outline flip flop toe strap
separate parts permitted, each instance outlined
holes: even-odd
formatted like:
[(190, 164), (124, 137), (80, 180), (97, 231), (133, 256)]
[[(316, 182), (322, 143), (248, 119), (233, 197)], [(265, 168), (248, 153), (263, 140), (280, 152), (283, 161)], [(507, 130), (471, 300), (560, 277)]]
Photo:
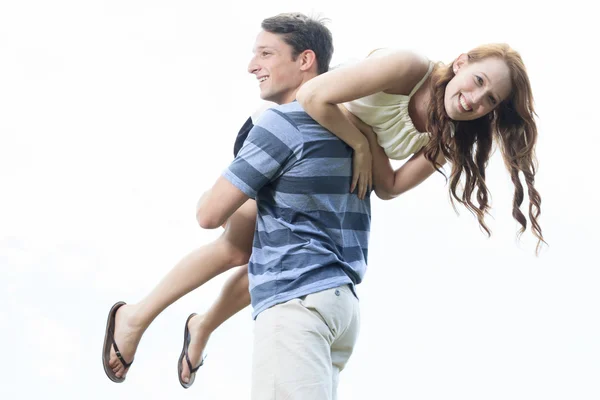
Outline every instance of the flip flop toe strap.
[(197, 372), (200, 367), (204, 364), (204, 358), (206, 357), (203, 357), (200, 363), (197, 367), (193, 368), (190, 360), (188, 354), (188, 349), (186, 346), (185, 353), (185, 357), (189, 370), (193, 373)]
[(131, 362), (127, 363), (121, 354), (116, 343), (114, 339), (111, 334), (112, 344), (117, 357), (124, 367), (126, 369), (130, 367), (132, 365), (133, 361), (133, 359)]

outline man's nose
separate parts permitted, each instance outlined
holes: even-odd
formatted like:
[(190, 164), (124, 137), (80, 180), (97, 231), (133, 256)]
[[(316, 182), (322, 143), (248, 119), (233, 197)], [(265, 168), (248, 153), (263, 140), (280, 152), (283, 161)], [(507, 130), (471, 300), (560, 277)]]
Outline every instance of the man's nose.
[(260, 69), (256, 62), (254, 56), (250, 61), (247, 68), (247, 71), (252, 74), (255, 73)]

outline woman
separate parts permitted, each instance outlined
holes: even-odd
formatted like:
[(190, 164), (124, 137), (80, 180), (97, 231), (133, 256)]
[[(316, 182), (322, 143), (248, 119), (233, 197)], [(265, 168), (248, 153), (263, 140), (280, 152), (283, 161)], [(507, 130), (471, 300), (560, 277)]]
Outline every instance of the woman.
[[(504, 43), (481, 46), (459, 57), (451, 65), (434, 64), (411, 53), (383, 50), (376, 51), (362, 63), (343, 69), (333, 70), (306, 83), (298, 93), (298, 100), (313, 118), (349, 144), (354, 142), (356, 164), (362, 162), (356, 169), (360, 196), (370, 184), (370, 150), (374, 156), (374, 180), (376, 193), (383, 198), (392, 198), (419, 184), (447, 160), (451, 163), (450, 188), (451, 198), (463, 204), (476, 215), (483, 229), (490, 233), (484, 222), (484, 214), (489, 209), (487, 188), (485, 184), (485, 169), (495, 139), (499, 146), (515, 187), (513, 207), (513, 216), (521, 225), (521, 234), (527, 226), (527, 220), (519, 208), (523, 201), (523, 188), (519, 178), (519, 172), (524, 176), (530, 200), (529, 215), (534, 235), (538, 238), (537, 251), (544, 240), (537, 219), (540, 212), (540, 196), (534, 186), (537, 128), (534, 120), (533, 97), (528, 77), (520, 55)], [(398, 171), (392, 171), (388, 158), (401, 159), (412, 153), (417, 153)], [(465, 178), (463, 193), (456, 192), (463, 174)], [(359, 139), (359, 128), (367, 138), (368, 145)], [(337, 106), (344, 103), (348, 112)], [(474, 192), (478, 204), (472, 202)]]
[[(521, 225), (521, 233), (526, 228), (527, 219), (520, 209), (524, 196), (519, 174), (523, 174), (529, 194), (529, 219), (539, 247), (544, 240), (537, 219), (540, 212), (540, 197), (534, 186), (536, 129), (531, 88), (520, 54), (503, 44), (481, 46), (460, 56), (449, 65), (435, 64), (410, 52), (378, 50), (361, 62), (325, 73), (307, 82), (298, 92), (297, 99), (311, 116), (354, 149), (354, 177), (351, 190), (364, 197), (373, 183), (376, 194), (383, 199), (390, 199), (418, 185), (448, 161), (452, 168), (449, 180), (451, 197), (472, 211), (485, 231), (490, 234), (483, 217), (489, 208), (485, 172), (494, 139), (500, 147), (514, 186), (513, 216)], [(154, 318), (171, 303), (225, 270), (247, 263), (250, 256), (256, 215), (256, 204), (250, 199), (227, 223), (224, 234), (214, 242), (195, 251), (182, 260), (141, 303), (126, 305), (120, 301), (110, 310), (102, 362), (108, 377), (117, 382), (123, 381), (142, 334)], [(190, 315), (184, 327), (184, 345), (178, 362), (179, 380), (184, 388), (191, 386), (198, 368), (202, 363), (202, 353), (210, 335), (221, 323), (249, 304), (247, 268), (238, 269), (228, 280), (215, 304), (205, 315)], [(411, 155), (411, 159), (395, 172), (392, 168), (389, 159), (402, 159)], [(460, 193), (456, 188), (461, 182), (464, 188)]]

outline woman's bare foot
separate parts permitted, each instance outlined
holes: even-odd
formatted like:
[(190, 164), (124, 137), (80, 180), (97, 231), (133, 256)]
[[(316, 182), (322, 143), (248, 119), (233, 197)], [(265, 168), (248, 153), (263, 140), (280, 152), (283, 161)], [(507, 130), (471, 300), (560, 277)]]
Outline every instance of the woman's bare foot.
[[(204, 315), (196, 315), (190, 319), (188, 323), (188, 328), (190, 336), (190, 342), (188, 350), (189, 358), (193, 368), (197, 367), (201, 361), (203, 353), (211, 333), (211, 331), (204, 326), (203, 323)], [(184, 358), (182, 361), (182, 373), (181, 377), (183, 382), (189, 383), (190, 379), (190, 371), (187, 363)]]
[[(117, 311), (115, 318), (115, 326), (114, 339), (122, 357), (128, 363), (132, 362), (138, 345), (145, 330), (146, 329), (135, 323), (134, 317), (137, 306), (127, 304), (120, 307)], [(114, 347), (111, 347), (109, 365), (117, 377), (121, 378), (125, 376), (129, 368), (125, 369), (115, 352)]]

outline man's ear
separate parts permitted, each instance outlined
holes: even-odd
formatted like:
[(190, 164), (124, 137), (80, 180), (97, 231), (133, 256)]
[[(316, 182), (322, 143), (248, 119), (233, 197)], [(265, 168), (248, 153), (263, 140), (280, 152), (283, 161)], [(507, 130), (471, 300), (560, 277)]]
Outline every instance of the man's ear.
[(317, 63), (316, 55), (313, 50), (305, 50), (298, 56), (301, 62), (300, 67), (302, 71), (308, 71), (314, 66), (316, 70), (318, 68)]
[(453, 70), (455, 74), (459, 71), (462, 67), (467, 65), (469, 61), (469, 58), (467, 54), (463, 53), (453, 62)]

